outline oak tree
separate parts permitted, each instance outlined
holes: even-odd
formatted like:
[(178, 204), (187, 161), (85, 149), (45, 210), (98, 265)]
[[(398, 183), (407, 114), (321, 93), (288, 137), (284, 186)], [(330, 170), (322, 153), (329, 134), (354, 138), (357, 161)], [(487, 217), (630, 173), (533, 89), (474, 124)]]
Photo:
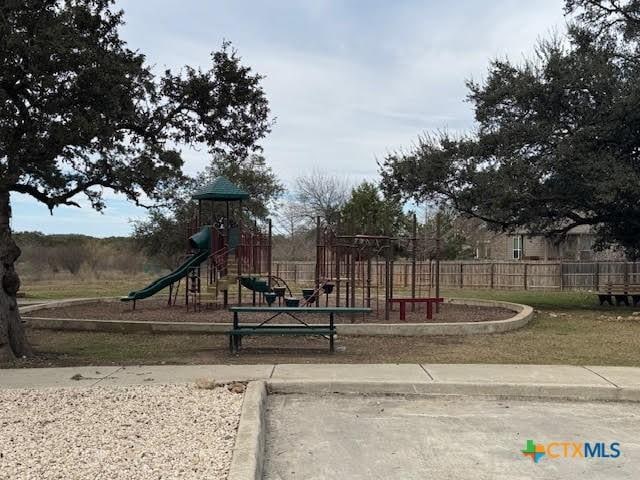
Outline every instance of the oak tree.
[(640, 31), (640, 2), (633, 0), (624, 1), (568, 0), (566, 7), (571, 19), (566, 38), (554, 38), (540, 42), (534, 57), (520, 64), (504, 59), (491, 61), (487, 78), (482, 82), (468, 82), (469, 100), (474, 108), (477, 128), (465, 135), (452, 135), (445, 132), (426, 134), (410, 150), (389, 154), (381, 164), (382, 182), (387, 193), (423, 201), (429, 199), (443, 202), (466, 214), (486, 221), (495, 229), (506, 231), (527, 231), (560, 239), (575, 226), (588, 225), (595, 231), (599, 246), (620, 245), (632, 258), (640, 257)]
[(124, 12), (114, 9), (112, 0), (4, 0), (0, 5), (0, 271), (0, 362), (31, 353), (17, 308), (16, 294), (21, 283), (13, 265), (21, 254), (12, 237), (10, 195), (15, 192), (28, 195), (53, 210), (60, 205), (80, 206), (77, 196), (84, 196), (92, 208), (104, 209), (103, 191), (110, 189), (137, 203), (153, 201), (162, 189), (181, 176), (182, 159), (179, 148), (183, 144), (206, 144), (211, 152), (229, 152), (244, 156), (270, 130), (268, 103), (260, 83), (262, 77), (243, 64), (232, 46), (226, 43), (211, 56), (211, 67), (205, 70), (189, 67), (177, 72), (166, 70), (157, 76), (146, 62), (143, 54), (130, 48), (119, 34)]

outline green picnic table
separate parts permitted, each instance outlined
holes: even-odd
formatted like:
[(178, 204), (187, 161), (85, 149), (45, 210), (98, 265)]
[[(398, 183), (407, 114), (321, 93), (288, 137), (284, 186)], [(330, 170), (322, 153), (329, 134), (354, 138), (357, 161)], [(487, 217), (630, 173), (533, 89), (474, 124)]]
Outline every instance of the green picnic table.
[[(282, 307), (278, 306), (266, 307), (231, 307), (230, 310), (233, 314), (233, 329), (228, 332), (231, 353), (237, 353), (240, 349), (243, 336), (260, 335), (318, 335), (329, 339), (330, 352), (334, 352), (334, 336), (336, 332), (334, 317), (337, 314), (371, 313), (371, 308), (327, 307)], [(270, 316), (260, 323), (240, 323), (240, 313), (266, 313)], [(298, 317), (306, 314), (328, 314), (328, 324), (309, 324)], [(296, 320), (299, 324), (268, 324), (274, 319), (284, 314)]]

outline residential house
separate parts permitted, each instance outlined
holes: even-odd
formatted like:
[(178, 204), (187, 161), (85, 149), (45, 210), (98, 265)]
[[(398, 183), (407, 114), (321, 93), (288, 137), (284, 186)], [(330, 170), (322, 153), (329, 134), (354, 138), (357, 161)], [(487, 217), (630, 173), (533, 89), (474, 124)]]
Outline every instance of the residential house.
[(591, 261), (624, 260), (624, 255), (620, 250), (610, 249), (599, 252), (594, 250), (595, 236), (590, 226), (578, 226), (569, 231), (564, 240), (559, 242), (541, 235), (519, 234), (497, 234), (477, 243), (476, 254), (476, 259), (487, 259), (508, 261), (521, 260), (554, 260)]

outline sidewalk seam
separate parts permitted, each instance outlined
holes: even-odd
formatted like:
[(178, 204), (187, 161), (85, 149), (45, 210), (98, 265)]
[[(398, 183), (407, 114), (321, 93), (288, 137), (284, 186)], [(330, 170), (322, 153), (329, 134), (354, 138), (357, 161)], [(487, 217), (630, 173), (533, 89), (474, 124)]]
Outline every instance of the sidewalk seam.
[(581, 367), (592, 373), (596, 375), (615, 387), (615, 388), (620, 389), (621, 387), (616, 384), (602, 375), (596, 372), (585, 366), (583, 366)]
[(435, 379), (433, 377), (426, 369), (423, 365), (419, 363), (420, 368), (425, 372), (431, 381), (435, 381)]
[(117, 369), (105, 376), (101, 378), (91, 385), (90, 386), (89, 388), (92, 388), (104, 380), (110, 377), (115, 374), (124, 369), (124, 367), (123, 366), (119, 366)]

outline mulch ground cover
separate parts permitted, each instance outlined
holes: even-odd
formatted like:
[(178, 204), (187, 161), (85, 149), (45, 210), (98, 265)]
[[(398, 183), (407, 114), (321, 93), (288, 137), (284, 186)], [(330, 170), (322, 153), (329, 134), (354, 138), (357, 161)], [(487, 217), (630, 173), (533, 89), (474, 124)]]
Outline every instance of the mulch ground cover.
[[(78, 319), (186, 322), (199, 322), (222, 323), (232, 322), (232, 314), (226, 310), (218, 308), (201, 308), (197, 311), (188, 311), (184, 305), (168, 306), (164, 300), (151, 299), (139, 302), (134, 311), (130, 303), (110, 302), (102, 302), (41, 310), (23, 315), (24, 316)], [(411, 312), (411, 307), (407, 305), (406, 322), (413, 323), (454, 322), (477, 322), (506, 319), (515, 315), (514, 311), (503, 308), (449, 304), (442, 304), (432, 320), (426, 319), (425, 305), (416, 305), (415, 311)], [(390, 314), (390, 320), (385, 320), (383, 311), (374, 311), (370, 314), (336, 315), (335, 319), (336, 323), (404, 323), (399, 320), (399, 312), (397, 306)], [(303, 314), (298, 316), (307, 323), (327, 323), (327, 314)], [(262, 321), (268, 317), (269, 313), (241, 313), (242, 322)], [(295, 321), (286, 315), (279, 315), (271, 323), (290, 323)]]

